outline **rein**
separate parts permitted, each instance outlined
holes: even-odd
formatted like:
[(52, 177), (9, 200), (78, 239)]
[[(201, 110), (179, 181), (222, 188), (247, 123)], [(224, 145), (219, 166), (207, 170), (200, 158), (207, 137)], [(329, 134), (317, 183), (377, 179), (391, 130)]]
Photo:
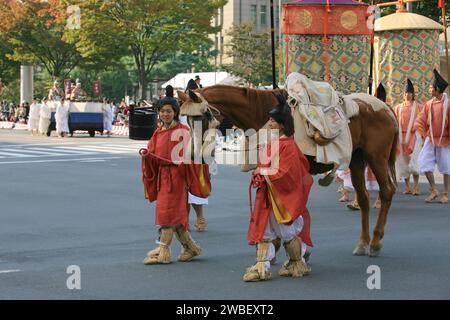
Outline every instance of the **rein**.
[(258, 188), (262, 187), (264, 180), (263, 176), (259, 175), (252, 174), (252, 178), (249, 187), (249, 199), (250, 215), (253, 211), (252, 204), (252, 188)]

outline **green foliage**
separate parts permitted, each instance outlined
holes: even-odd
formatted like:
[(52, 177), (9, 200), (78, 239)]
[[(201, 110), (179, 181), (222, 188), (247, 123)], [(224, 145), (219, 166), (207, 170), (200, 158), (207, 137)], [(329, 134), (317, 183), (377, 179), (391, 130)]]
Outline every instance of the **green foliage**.
[[(440, 8), (438, 8), (438, 0), (424, 0), (419, 2), (413, 3), (413, 12), (427, 17), (436, 21), (442, 24), (442, 13)], [(391, 5), (393, 6), (382, 7), (381, 12), (383, 16), (390, 14), (395, 13), (396, 9), (396, 5)], [(393, 0), (383, 0), (379, 1), (367, 0), (363, 0), (363, 2), (371, 4), (376, 3), (384, 3), (393, 2)], [(447, 12), (446, 16), (448, 20), (450, 15)], [(447, 10), (448, 8), (448, 2), (447, 4)]]
[(6, 57), (12, 54), (11, 48), (6, 43), (5, 37), (0, 33), (0, 78), (4, 84), (6, 84), (11, 81), (15, 79), (19, 76), (19, 63), (11, 60)]
[(57, 78), (65, 77), (74, 67), (80, 64), (82, 60), (74, 45), (63, 40), (66, 21), (60, 17), (59, 13), (63, 12), (64, 8), (54, 7), (60, 5), (56, 0), (48, 1), (31, 0), (20, 2), (10, 2), (4, 0), (0, 2), (0, 29), (11, 52), (6, 55), (8, 59), (19, 62), (23, 62), (35, 64), (42, 64), (51, 76)]
[(227, 44), (228, 50), (227, 54), (233, 58), (233, 63), (224, 66), (225, 70), (255, 85), (259, 84), (268, 85), (272, 83), (271, 51), (270, 36), (270, 32), (262, 33), (256, 33), (252, 24), (248, 23), (244, 23), (240, 25), (234, 25), (227, 33), (231, 38), (230, 42)]
[(208, 35), (218, 30), (211, 26), (211, 20), (217, 14), (217, 9), (225, 4), (226, 0), (172, 0), (168, 1), (152, 0), (112, 0), (108, 1), (88, 0), (71, 0), (67, 3), (78, 5), (81, 9), (81, 29), (68, 32), (68, 36), (84, 57), (95, 58), (98, 53), (107, 60), (117, 60), (125, 55), (133, 56), (139, 81), (141, 98), (145, 98), (145, 89), (150, 75), (157, 64), (176, 52), (191, 52), (197, 49), (199, 45), (209, 42)]

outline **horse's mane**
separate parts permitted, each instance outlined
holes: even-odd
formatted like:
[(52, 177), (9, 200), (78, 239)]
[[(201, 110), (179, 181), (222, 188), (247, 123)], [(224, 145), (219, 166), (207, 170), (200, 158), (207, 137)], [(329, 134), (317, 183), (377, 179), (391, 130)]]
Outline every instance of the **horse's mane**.
[(268, 112), (275, 107), (282, 101), (286, 100), (288, 96), (287, 91), (280, 89), (268, 90), (264, 90), (226, 85), (216, 85), (205, 88), (199, 90), (200, 94), (211, 104), (222, 109), (221, 111), (225, 116), (229, 110), (225, 106), (233, 106), (237, 108), (244, 105), (249, 107), (245, 110), (239, 110), (246, 114), (241, 118), (249, 117), (253, 118), (262, 127), (268, 119)]

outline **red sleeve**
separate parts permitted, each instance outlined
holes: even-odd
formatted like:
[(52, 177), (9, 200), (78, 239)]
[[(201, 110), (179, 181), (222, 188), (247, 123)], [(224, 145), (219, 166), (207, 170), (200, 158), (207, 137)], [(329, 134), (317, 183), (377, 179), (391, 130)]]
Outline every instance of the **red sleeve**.
[(421, 138), (425, 138), (427, 133), (427, 126), (428, 128), (427, 121), (427, 113), (428, 105), (429, 104), (425, 105), (421, 112), (419, 114), (415, 121), (414, 126), (414, 130), (415, 130), (423, 137)]

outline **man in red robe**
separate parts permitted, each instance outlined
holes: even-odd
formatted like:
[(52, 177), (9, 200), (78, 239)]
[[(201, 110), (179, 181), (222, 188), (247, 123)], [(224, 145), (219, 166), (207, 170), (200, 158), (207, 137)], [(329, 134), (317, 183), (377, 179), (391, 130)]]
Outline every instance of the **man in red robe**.
[[(394, 112), (398, 120), (400, 133), (397, 154), (398, 157), (396, 162), (397, 172), (399, 177), (405, 179), (405, 189), (404, 194), (420, 195), (418, 159), (422, 146), (422, 139), (418, 133), (416, 137), (416, 131), (413, 125), (420, 112), (422, 111), (423, 107), (415, 101), (415, 92), (413, 84), (408, 78), (404, 94), (404, 101), (394, 107)], [(410, 176), (413, 175), (414, 184), (412, 190), (410, 186)]]
[(448, 193), (450, 182), (450, 117), (448, 96), (444, 92), (448, 84), (436, 70), (434, 70), (434, 80), (429, 89), (432, 99), (428, 101), (416, 120), (414, 127), (425, 141), (424, 145), (419, 157), (419, 169), (421, 174), (425, 174), (429, 182), (431, 189), (431, 195), (424, 200), (429, 203), (436, 199), (440, 195), (435, 182), (433, 173), (435, 169), (436, 163), (440, 173), (444, 175), (444, 190), (441, 195), (440, 202), (444, 204), (449, 203)]
[(157, 248), (147, 253), (143, 263), (148, 265), (159, 264), (167, 264), (171, 262), (171, 254), (170, 247), (174, 232), (182, 247), (182, 251), (177, 260), (186, 262), (201, 254), (202, 248), (194, 242), (187, 228), (188, 222), (188, 208), (187, 204), (188, 190), (191, 184), (189, 164), (184, 164), (183, 153), (189, 140), (189, 128), (179, 122), (179, 106), (175, 100), (164, 102), (161, 106), (159, 114), (163, 124), (154, 133), (148, 144), (147, 149), (141, 150), (142, 160), (142, 174), (146, 198), (151, 202), (156, 201), (156, 224), (159, 228), (160, 235)]
[(283, 265), (279, 272), (280, 276), (295, 277), (300, 277), (311, 271), (302, 256), (302, 241), (307, 245), (312, 246), (310, 235), (310, 216), (306, 205), (313, 180), (309, 172), (309, 163), (298, 147), (293, 138), (294, 130), (293, 121), (288, 104), (281, 104), (269, 113), (269, 129), (274, 130), (279, 130), (279, 139), (275, 136), (263, 152), (262, 160), (266, 154), (270, 157), (266, 164), (260, 162), (252, 177), (252, 185), (257, 188), (255, 206), (252, 211), (247, 238), (250, 244), (257, 245), (256, 264), (247, 269), (243, 277), (243, 281), (254, 281), (267, 280), (271, 278), (270, 267), (270, 261), (275, 257), (275, 248), (272, 242), (278, 238), (282, 240), (289, 259)]

